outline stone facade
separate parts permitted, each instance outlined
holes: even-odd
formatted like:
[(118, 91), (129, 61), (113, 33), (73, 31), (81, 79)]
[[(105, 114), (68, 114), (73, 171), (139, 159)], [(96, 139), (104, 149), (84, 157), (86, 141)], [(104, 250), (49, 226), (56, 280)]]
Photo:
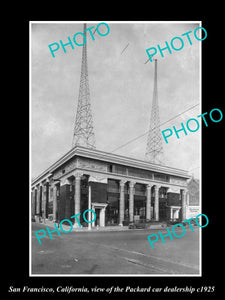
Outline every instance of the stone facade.
[[(128, 223), (141, 218), (153, 219), (158, 221), (165, 216), (177, 216), (181, 219), (185, 219), (186, 215), (187, 200), (187, 180), (189, 176), (185, 171), (153, 164), (147, 162), (112, 154), (97, 150), (78, 147), (69, 152), (32, 182), (32, 215), (48, 218), (49, 212), (49, 208), (52, 204), (52, 214), (53, 221), (59, 220), (69, 213), (77, 214), (82, 213), (82, 209), (93, 208), (100, 217), (100, 222), (101, 226), (106, 222), (109, 224), (116, 223), (122, 226), (127, 219)], [(175, 190), (178, 194), (179, 201), (178, 205), (171, 210), (171, 206), (167, 200), (168, 193)], [(163, 214), (162, 209), (168, 211)], [(94, 194), (91, 195), (91, 189)], [(101, 199), (100, 203), (97, 198)]]
[(199, 192), (200, 194), (199, 187), (199, 180), (192, 177), (187, 183), (187, 189), (188, 193), (187, 202), (187, 210), (186, 214), (188, 218), (195, 217), (199, 214), (201, 213), (200, 208), (200, 197)]
[(107, 172), (107, 164), (108, 163), (95, 160), (88, 158), (79, 157), (77, 160), (77, 167), (80, 169), (86, 169), (96, 171), (103, 172)]
[(189, 205), (192, 206), (199, 206), (199, 201), (200, 203), (199, 196), (199, 180), (195, 179), (196, 178), (191, 178), (187, 183), (187, 187), (189, 195)]
[(70, 160), (67, 162), (62, 166), (56, 170), (54, 172), (54, 178), (55, 180), (60, 178), (63, 177), (64, 174), (67, 174), (72, 171), (76, 169), (77, 167), (77, 161), (78, 159), (76, 158), (72, 158), (74, 159)]
[(180, 186), (187, 184), (186, 180), (183, 178), (178, 177), (174, 176), (170, 176), (170, 183), (178, 185), (182, 185)]

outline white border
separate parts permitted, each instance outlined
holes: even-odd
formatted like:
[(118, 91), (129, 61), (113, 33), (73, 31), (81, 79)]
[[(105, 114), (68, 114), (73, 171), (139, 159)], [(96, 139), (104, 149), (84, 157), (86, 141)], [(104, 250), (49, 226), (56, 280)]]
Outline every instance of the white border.
[[(163, 23), (182, 23), (186, 24), (193, 23), (199, 23), (202, 27), (202, 21), (106, 21), (100, 20), (102, 21), (29, 21), (29, 142), (29, 198), (29, 251), (29, 277), (202, 277), (202, 231), (201, 233), (202, 228), (199, 228), (199, 274), (31, 274), (32, 258), (32, 239), (31, 235), (32, 233), (31, 210), (31, 160), (31, 134), (32, 130), (31, 126), (32, 114), (31, 104), (32, 92), (31, 94), (32, 86), (32, 70), (31, 66), (32, 62), (31, 41), (32, 41), (31, 26), (33, 24), (60, 24), (87, 23), (99, 23), (103, 22), (107, 23), (120, 23), (118, 24), (135, 23), (141, 24), (152, 23), (160, 24)], [(200, 131), (200, 156), (199, 160), (200, 162), (199, 175), (200, 189), (199, 193), (200, 199), (200, 211), (202, 214), (202, 180), (201, 176), (202, 164), (201, 160), (202, 146), (201, 139), (202, 141), (202, 128)], [(200, 111), (201, 113), (202, 109), (202, 90), (201, 92), (202, 84), (202, 42), (199, 48), (200, 55), (199, 58), (200, 59), (199, 70), (200, 79), (199, 83)]]

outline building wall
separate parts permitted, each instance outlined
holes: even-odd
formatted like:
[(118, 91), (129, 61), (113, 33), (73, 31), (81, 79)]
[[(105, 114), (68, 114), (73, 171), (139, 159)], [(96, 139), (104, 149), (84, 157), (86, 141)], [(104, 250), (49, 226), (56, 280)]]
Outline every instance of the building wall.
[(107, 184), (103, 183), (96, 182), (92, 182), (90, 183), (91, 187), (91, 200), (92, 202), (105, 203), (107, 202)]
[(176, 193), (169, 193), (171, 192), (167, 193), (167, 205), (170, 206), (181, 206), (181, 203), (180, 194)]
[(56, 170), (54, 172), (53, 176), (55, 180), (59, 178), (65, 174), (70, 172), (74, 170), (77, 166), (77, 158), (75, 158), (77, 157), (73, 158), (67, 162), (59, 168)]
[(67, 184), (60, 186), (59, 204), (58, 207), (58, 215), (59, 221), (63, 220), (64, 219), (71, 219), (69, 218), (73, 215), (72, 206), (73, 201), (72, 201), (70, 193), (70, 186)]
[(199, 200), (199, 181), (197, 179), (191, 178), (191, 180), (189, 180), (187, 186), (189, 197), (189, 206), (198, 206), (200, 201)]
[[(133, 217), (129, 211), (129, 201), (130, 197), (129, 193), (133, 194), (134, 207), (133, 211), (133, 215), (142, 218), (146, 218), (147, 191), (147, 186), (150, 185), (151, 195), (151, 204), (150, 211), (154, 211), (157, 217), (157, 212), (155, 206), (155, 190), (159, 189), (159, 219), (163, 219), (167, 218), (167, 214), (166, 210), (168, 205), (181, 205), (179, 194), (172, 195), (172, 193), (167, 193), (168, 189), (177, 190), (177, 193), (182, 189), (186, 189), (186, 179), (176, 176), (169, 175), (154, 171), (102, 161), (90, 158), (75, 156), (49, 174), (48, 181), (46, 176), (39, 182), (45, 186), (49, 181), (48, 202), (48, 213), (58, 220), (68, 219), (75, 214), (75, 186), (80, 183), (81, 194), (80, 203), (80, 209), (81, 215), (88, 207), (88, 178), (91, 177), (92, 195), (92, 202), (97, 202), (108, 203), (106, 210), (106, 223), (118, 223), (122, 217), (119, 211), (120, 207), (121, 187), (124, 183), (124, 221)], [(36, 202), (36, 216), (39, 210), (43, 211), (42, 202), (40, 203), (42, 196), (42, 190), (36, 189), (38, 194), (35, 198), (40, 200)], [(55, 198), (54, 186), (59, 185), (57, 196), (57, 216), (53, 204)], [(46, 195), (43, 192), (43, 199), (46, 199)], [(32, 204), (35, 204), (34, 198)], [(132, 189), (132, 184), (135, 187)], [(39, 183), (35, 185), (38, 187)], [(133, 205), (131, 199), (131, 206)]]
[(100, 161), (87, 158), (83, 158), (79, 157), (78, 159), (77, 157), (77, 167), (83, 169), (90, 169), (94, 171), (96, 170), (97, 171), (107, 172), (107, 164), (106, 162), (102, 162)]
[(185, 185), (186, 181), (186, 179), (174, 176), (171, 175), (170, 178), (170, 183), (180, 185)]
[(195, 218), (199, 213), (200, 215), (200, 206), (187, 206), (186, 211), (186, 217), (187, 219), (192, 217)]

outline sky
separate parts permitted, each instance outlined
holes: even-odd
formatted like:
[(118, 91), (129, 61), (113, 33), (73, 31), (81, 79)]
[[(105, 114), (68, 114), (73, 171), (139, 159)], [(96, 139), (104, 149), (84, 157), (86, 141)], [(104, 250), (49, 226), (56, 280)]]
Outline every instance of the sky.
[[(190, 45), (186, 37), (183, 37), (184, 45), (183, 49), (179, 51), (172, 50), (172, 55), (166, 50), (163, 57), (158, 53), (153, 57), (158, 59), (158, 97), (160, 116), (160, 122), (163, 123), (177, 115), (182, 114), (161, 126), (161, 130), (174, 127), (181, 129), (181, 122), (185, 123), (191, 118), (196, 118), (201, 113), (200, 76), (200, 49), (204, 43), (194, 38), (193, 30), (201, 25), (197, 22), (187, 23), (178, 23), (166, 22), (160, 23), (144, 22), (123, 23), (103, 21), (109, 24), (110, 31), (108, 35), (100, 36), (96, 31), (94, 35), (94, 41), (87, 32), (87, 49), (89, 85), (96, 143), (96, 149), (145, 160), (147, 133), (149, 127), (153, 94), (154, 63), (145, 61), (149, 60), (145, 49), (159, 45), (164, 49), (166, 40), (170, 45), (171, 38), (178, 37), (191, 30), (190, 38), (194, 44)], [(35, 178), (63, 155), (71, 149), (74, 125), (78, 99), (81, 68), (82, 48), (75, 45), (73, 50), (70, 46), (66, 46), (66, 54), (60, 48), (53, 57), (47, 45), (61, 41), (68, 43), (68, 36), (72, 39), (74, 34), (83, 30), (83, 22), (69, 23), (42, 23), (32, 22), (30, 29), (30, 97), (31, 109), (30, 113), (31, 137), (31, 177)], [(176, 139), (175, 132), (168, 140), (168, 144), (163, 141), (165, 165), (186, 170), (192, 175), (199, 179), (200, 165), (200, 130), (194, 132), (180, 133), (180, 139)], [(87, 27), (96, 26), (102, 22), (87, 22)], [(140, 136), (141, 137), (123, 147), (120, 146)], [(102, 24), (98, 31), (106, 32), (106, 28)], [(185, 113), (181, 113), (199, 103), (199, 105)], [(178, 48), (179, 40), (173, 43)]]

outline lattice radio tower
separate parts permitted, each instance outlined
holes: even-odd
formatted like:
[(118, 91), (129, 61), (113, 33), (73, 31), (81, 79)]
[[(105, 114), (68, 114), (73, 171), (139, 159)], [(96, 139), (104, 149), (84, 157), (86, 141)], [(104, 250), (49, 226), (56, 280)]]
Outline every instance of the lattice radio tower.
[[(81, 75), (80, 80), (79, 94), (77, 110), (74, 129), (72, 145), (72, 148), (78, 146), (83, 146), (89, 148), (95, 148), (95, 137), (94, 133), (93, 120), (91, 111), (91, 107), (89, 87), (88, 73), (87, 54), (87, 38), (86, 43), (83, 45), (82, 54)], [(86, 24), (84, 24), (84, 34), (86, 39)]]
[(154, 75), (154, 84), (153, 97), (151, 114), (149, 132), (148, 131), (147, 145), (146, 152), (145, 156), (147, 160), (151, 162), (160, 164), (164, 164), (164, 157), (162, 141), (161, 133), (160, 128), (160, 122), (159, 111), (158, 100), (157, 79), (157, 59), (154, 59), (155, 66)]

